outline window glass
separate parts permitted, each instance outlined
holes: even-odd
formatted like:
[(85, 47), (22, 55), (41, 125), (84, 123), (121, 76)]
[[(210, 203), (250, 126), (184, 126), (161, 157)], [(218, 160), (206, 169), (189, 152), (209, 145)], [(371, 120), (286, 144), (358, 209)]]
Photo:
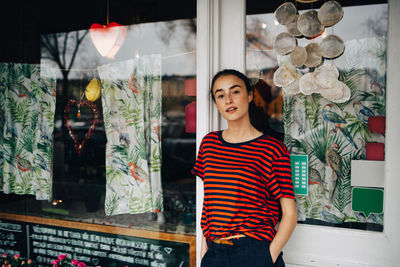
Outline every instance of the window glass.
[(0, 252), (32, 258), (36, 266), (43, 266), (62, 253), (91, 265), (116, 266), (187, 266), (194, 262), (195, 222), (195, 178), (190, 172), (196, 157), (196, 1), (138, 1), (131, 3), (120, 1), (76, 5), (66, 0), (59, 5), (30, 3), (20, 8), (17, 3), (5, 5), (2, 9), (21, 16), (9, 16), (9, 28), (21, 31), (9, 37), (8, 44), (1, 44), (10, 51), (0, 57), (1, 101), (0, 179), (2, 186), (0, 197), (0, 223), (19, 229), (12, 237), (1, 227)]
[[(383, 231), (383, 169), (385, 133), (386, 59), (386, 46), (388, 6), (384, 4), (349, 6), (343, 7), (343, 18), (333, 26), (324, 28), (323, 32), (312, 38), (298, 37), (289, 37), (284, 45), (274, 40), (283, 32), (287, 32), (287, 28), (279, 23), (274, 14), (279, 5), (260, 4), (256, 1), (247, 1), (246, 34), (246, 70), (255, 85), (255, 101), (263, 122), (268, 124), (270, 133), (284, 142), (291, 152), (292, 160), (292, 174), (300, 223), (379, 231)], [(339, 51), (337, 55), (331, 56), (324, 54), (321, 61), (305, 66), (305, 60), (311, 59), (313, 49), (305, 50), (304, 61), (299, 54), (292, 52), (296, 45), (300, 47), (317, 44), (322, 48), (333, 35), (344, 42), (332, 42), (323, 52), (328, 53), (344, 43), (344, 52)], [(299, 16), (313, 9), (319, 12), (322, 4), (297, 4), (293, 2)], [(337, 88), (333, 86), (330, 82), (335, 83)]]

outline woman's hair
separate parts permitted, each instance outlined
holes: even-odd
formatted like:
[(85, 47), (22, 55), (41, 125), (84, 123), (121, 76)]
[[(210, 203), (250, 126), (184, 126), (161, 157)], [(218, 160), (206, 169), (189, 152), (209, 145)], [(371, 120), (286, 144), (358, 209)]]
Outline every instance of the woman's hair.
[(256, 107), (254, 103), (254, 88), (255, 87), (251, 86), (250, 79), (244, 74), (236, 70), (232, 69), (225, 69), (215, 74), (212, 80), (211, 84), (210, 93), (214, 102), (215, 102), (215, 97), (213, 92), (213, 88), (216, 80), (222, 76), (233, 75), (237, 77), (243, 81), (246, 87), (247, 94), (253, 93), (253, 99), (249, 104), (249, 108), (248, 112), (249, 112), (250, 123), (258, 130), (266, 134), (270, 134), (270, 129), (268, 125), (269, 118), (263, 111), (262, 109)]

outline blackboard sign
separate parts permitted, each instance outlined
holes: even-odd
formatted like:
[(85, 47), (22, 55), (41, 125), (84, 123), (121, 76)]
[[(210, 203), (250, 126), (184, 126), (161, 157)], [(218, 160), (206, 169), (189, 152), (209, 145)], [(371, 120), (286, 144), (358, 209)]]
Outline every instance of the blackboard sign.
[(9, 220), (0, 220), (0, 252), (10, 254), (19, 254), (23, 256), (27, 256), (33, 260), (35, 266), (49, 266), (49, 263), (55, 259), (61, 254), (66, 254), (69, 259), (76, 259), (84, 262), (89, 266), (113, 266), (117, 267), (122, 266), (179, 267), (190, 267), (190, 243), (167, 240), (162, 240), (124, 235), (113, 234), (104, 232), (42, 224)]
[(27, 249), (26, 244), (27, 246), (26, 238), (27, 234), (26, 231), (26, 227), (25, 223), (21, 222), (8, 221), (0, 219), (0, 254), (4, 253), (13, 255), (18, 254), (22, 255)]

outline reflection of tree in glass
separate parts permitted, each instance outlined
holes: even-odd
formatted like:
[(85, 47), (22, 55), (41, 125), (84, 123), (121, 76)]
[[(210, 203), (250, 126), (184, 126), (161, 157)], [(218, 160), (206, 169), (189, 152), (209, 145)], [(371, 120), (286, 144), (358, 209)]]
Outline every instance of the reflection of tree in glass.
[(67, 80), (68, 75), (71, 68), (73, 64), (80, 45), (87, 34), (88, 30), (84, 31), (77, 31), (71, 34), (70, 32), (62, 33), (55, 33), (41, 36), (42, 56), (43, 59), (49, 59), (55, 62), (58, 66), (62, 72), (64, 80)]
[(68, 76), (75, 60), (79, 47), (87, 34), (88, 30), (83, 31), (77, 31), (73, 33), (68, 32), (62, 33), (54, 33), (46, 35), (41, 35), (42, 59), (48, 59), (54, 61), (60, 69), (63, 78), (61, 95), (62, 97), (62, 102), (56, 101), (56, 114), (61, 114), (61, 112), (66, 103), (68, 94)]
[(276, 57), (272, 54), (266, 52), (273, 49), (273, 40), (272, 35), (267, 28), (263, 27), (264, 23), (259, 19), (253, 19), (247, 24), (246, 35), (246, 50), (250, 50), (254, 49), (257, 50), (270, 59), (276, 62)]
[(377, 16), (373, 18), (371, 17), (366, 20), (365, 25), (370, 32), (374, 34), (374, 36), (380, 37), (381, 36), (387, 36), (387, 27), (388, 17), (388, 13), (387, 8), (386, 10)]
[(197, 33), (196, 20), (194, 19), (187, 19), (183, 20), (166, 21), (161, 23), (157, 23), (158, 30), (157, 32), (162, 42), (168, 46), (171, 40), (175, 40), (174, 35), (178, 33), (184, 35), (181, 40), (184, 40), (184, 47), (187, 51), (191, 51), (196, 50), (196, 31)]

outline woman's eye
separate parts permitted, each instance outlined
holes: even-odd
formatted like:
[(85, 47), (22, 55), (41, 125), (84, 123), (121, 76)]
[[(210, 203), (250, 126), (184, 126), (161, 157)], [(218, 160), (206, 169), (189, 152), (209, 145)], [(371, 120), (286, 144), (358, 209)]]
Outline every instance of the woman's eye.
[(235, 90), (234, 92), (233, 90), (233, 94), (239, 94), (241, 92), (239, 90)]
[(219, 99), (221, 99), (225, 96), (221, 94), (216, 97)]

